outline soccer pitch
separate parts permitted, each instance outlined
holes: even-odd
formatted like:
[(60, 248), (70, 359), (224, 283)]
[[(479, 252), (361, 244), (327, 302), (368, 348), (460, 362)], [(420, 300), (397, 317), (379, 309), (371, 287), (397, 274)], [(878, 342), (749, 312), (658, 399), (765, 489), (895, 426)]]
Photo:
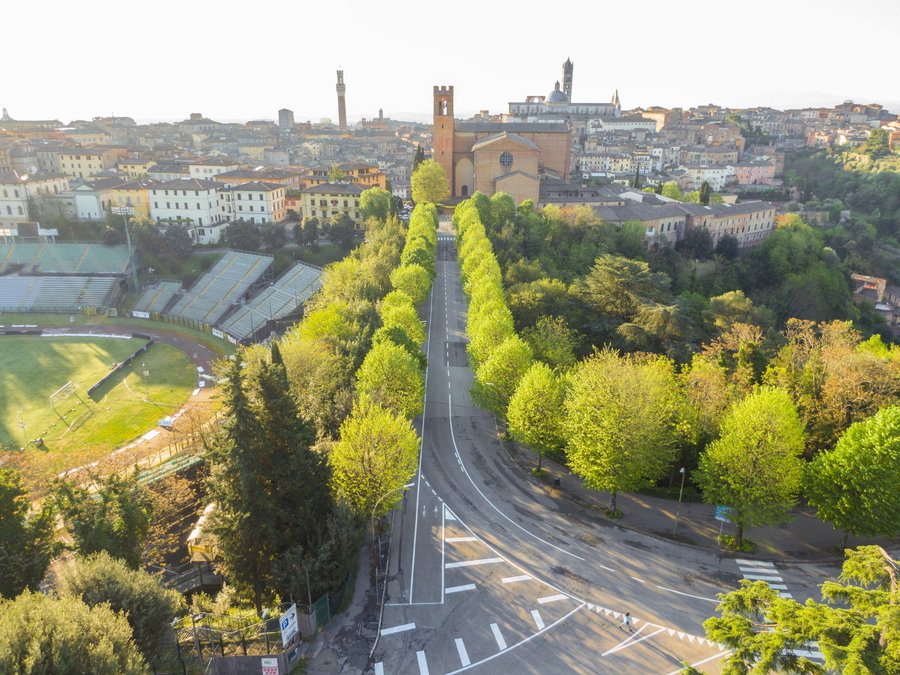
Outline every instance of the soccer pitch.
[[(90, 397), (86, 390), (146, 342), (142, 339), (1, 336), (0, 341), (0, 455), (39, 474), (52, 474), (97, 458), (154, 427), (159, 419), (177, 411), (198, 381), (196, 370), (187, 355), (173, 347), (156, 343)], [(74, 394), (57, 397), (54, 404), (65, 421), (54, 410), (50, 397), (68, 382), (75, 384)], [(40, 436), (45, 444), (39, 447), (30, 442)], [(29, 443), (23, 455), (21, 451), (27, 437)]]

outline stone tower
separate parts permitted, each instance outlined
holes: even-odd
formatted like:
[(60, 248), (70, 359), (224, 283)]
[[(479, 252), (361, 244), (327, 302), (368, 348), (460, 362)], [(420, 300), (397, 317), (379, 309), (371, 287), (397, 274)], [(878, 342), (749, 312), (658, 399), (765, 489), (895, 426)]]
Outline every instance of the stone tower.
[(337, 83), (336, 88), (338, 100), (338, 111), (339, 127), (342, 131), (347, 129), (346, 107), (345, 100), (346, 87), (344, 83), (343, 70), (337, 70)]
[(434, 105), (433, 128), (433, 159), (444, 168), (449, 183), (451, 195), (455, 195), (453, 151), (454, 138), (453, 85), (449, 86), (434, 86), (433, 91)]
[(566, 62), (563, 65), (563, 91), (566, 97), (567, 102), (572, 103), (573, 66), (571, 60), (567, 58)]

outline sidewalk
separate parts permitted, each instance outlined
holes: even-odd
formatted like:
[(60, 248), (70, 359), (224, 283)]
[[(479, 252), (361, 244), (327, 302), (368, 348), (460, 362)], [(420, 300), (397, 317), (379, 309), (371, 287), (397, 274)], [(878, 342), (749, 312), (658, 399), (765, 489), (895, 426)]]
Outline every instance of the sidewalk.
[[(678, 501), (634, 493), (620, 493), (617, 497), (617, 509), (624, 514), (617, 520), (610, 518), (605, 510), (609, 502), (609, 493), (593, 491), (583, 486), (582, 481), (566, 467), (546, 457), (541, 464), (548, 474), (542, 478), (536, 478), (529, 472), (537, 466), (536, 456), (526, 448), (512, 441), (502, 442), (512, 466), (521, 479), (541, 487), (553, 500), (566, 500), (593, 511), (601, 524), (615, 525), (679, 543), (720, 551), (717, 539), (721, 529), (723, 534), (734, 534), (734, 526), (714, 519), (715, 507), (708, 504), (682, 502), (679, 507)], [(808, 561), (842, 561), (844, 557), (840, 547), (843, 533), (815, 517), (813, 508), (796, 507), (793, 520), (780, 526), (745, 528), (743, 536), (758, 545), (754, 553), (733, 553), (737, 557), (799, 562)], [(900, 539), (879, 539), (849, 536), (847, 548), (868, 544), (880, 544), (892, 549), (900, 545)], [(677, 511), (679, 515), (677, 533), (673, 535)], [(560, 487), (554, 486), (557, 479)]]

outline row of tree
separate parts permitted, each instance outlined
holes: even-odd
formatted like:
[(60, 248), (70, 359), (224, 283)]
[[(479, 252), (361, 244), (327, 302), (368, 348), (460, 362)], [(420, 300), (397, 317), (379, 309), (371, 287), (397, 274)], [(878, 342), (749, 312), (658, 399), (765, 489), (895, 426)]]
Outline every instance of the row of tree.
[[(886, 348), (876, 337), (864, 344), (848, 325), (794, 322), (789, 342), (762, 379), (757, 351), (763, 335), (738, 322), (723, 333), (723, 340), (679, 370), (670, 358), (645, 353), (623, 354), (605, 347), (573, 367), (562, 329), (545, 321), (537, 350), (517, 335), (503, 295), (500, 271), (475, 202), (462, 203), (456, 212), (463, 287), (469, 297), (469, 352), (476, 375), (472, 393), (480, 404), (508, 421), (510, 434), (542, 454), (560, 454), (589, 487), (611, 493), (610, 509), (616, 513), (616, 495), (652, 485), (667, 474), (675, 462), (699, 467), (692, 476), (708, 502), (732, 506), (739, 547), (744, 527), (785, 521), (803, 486), (822, 517), (847, 532), (858, 534), (894, 534), (900, 530), (900, 462), (884, 460), (896, 457), (900, 449), (884, 435), (866, 444), (858, 441), (869, 432), (847, 433), (837, 447), (808, 465), (803, 460), (807, 425), (831, 441), (854, 423), (865, 431), (867, 423), (900, 434), (895, 415), (900, 383), (900, 351)], [(591, 291), (606, 302), (623, 304), (635, 301), (614, 288), (616, 274), (609, 273), (610, 282)], [(874, 381), (862, 385), (858, 373), (855, 384), (843, 366), (873, 375)], [(832, 447), (824, 442), (814, 450)], [(839, 469), (853, 463), (851, 472)], [(871, 395), (854, 398), (868, 389)]]

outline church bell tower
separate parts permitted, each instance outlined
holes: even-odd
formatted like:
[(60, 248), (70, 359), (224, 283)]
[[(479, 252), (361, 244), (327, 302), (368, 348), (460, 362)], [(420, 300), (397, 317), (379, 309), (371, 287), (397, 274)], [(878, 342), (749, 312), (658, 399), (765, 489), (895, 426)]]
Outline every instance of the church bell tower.
[(454, 138), (453, 85), (449, 86), (434, 86), (433, 91), (434, 112), (433, 119), (433, 159), (444, 168), (449, 183), (451, 196), (455, 195), (453, 150)]
[(566, 97), (566, 101), (571, 104), (572, 100), (573, 67), (571, 60), (567, 58), (566, 62), (563, 65), (563, 91)]

